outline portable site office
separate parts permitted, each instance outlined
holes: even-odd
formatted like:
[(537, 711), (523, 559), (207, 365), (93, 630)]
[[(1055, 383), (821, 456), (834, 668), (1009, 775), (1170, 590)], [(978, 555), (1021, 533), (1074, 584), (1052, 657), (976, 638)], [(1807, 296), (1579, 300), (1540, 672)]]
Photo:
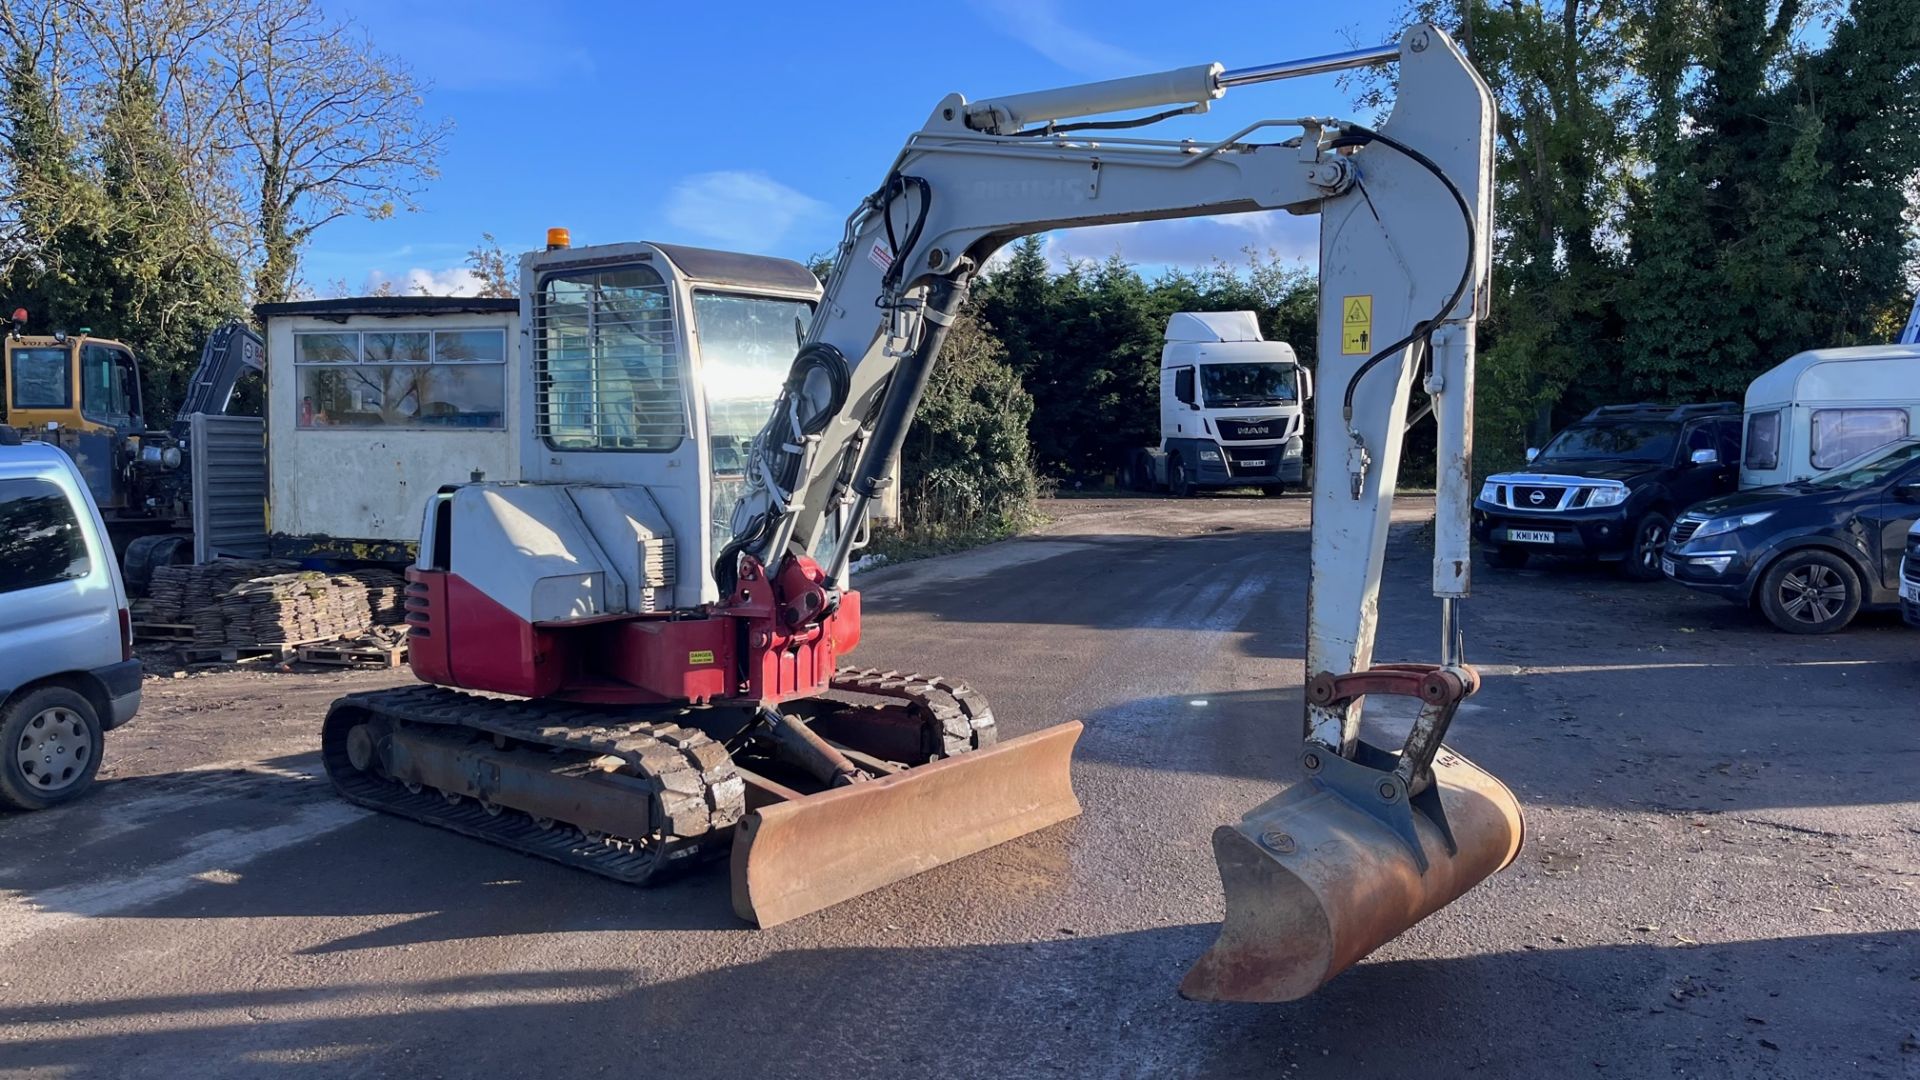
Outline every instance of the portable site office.
[(362, 297), (258, 305), (254, 312), (265, 329), (269, 370), (267, 414), (270, 450), (269, 552), (277, 557), (404, 563), (409, 560), (420, 530), (421, 507), (440, 486), (474, 479), (515, 480), (519, 461), (510, 419), (515, 414), (521, 341), (519, 303), (514, 299), (458, 297)]

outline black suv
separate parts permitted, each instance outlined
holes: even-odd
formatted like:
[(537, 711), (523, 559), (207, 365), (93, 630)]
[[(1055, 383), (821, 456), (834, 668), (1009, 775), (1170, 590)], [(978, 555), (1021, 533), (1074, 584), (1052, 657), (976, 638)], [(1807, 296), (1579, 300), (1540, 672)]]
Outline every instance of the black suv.
[(1626, 577), (1647, 581), (1659, 579), (1661, 549), (1676, 514), (1697, 501), (1736, 490), (1741, 434), (1741, 408), (1736, 402), (1677, 406), (1639, 404), (1602, 407), (1556, 435), (1542, 450), (1528, 452), (1530, 471), (1495, 475), (1487, 480), (1474, 504), (1473, 529), (1490, 562), (1500, 567), (1520, 567), (1534, 554), (1572, 556), (1619, 562)]

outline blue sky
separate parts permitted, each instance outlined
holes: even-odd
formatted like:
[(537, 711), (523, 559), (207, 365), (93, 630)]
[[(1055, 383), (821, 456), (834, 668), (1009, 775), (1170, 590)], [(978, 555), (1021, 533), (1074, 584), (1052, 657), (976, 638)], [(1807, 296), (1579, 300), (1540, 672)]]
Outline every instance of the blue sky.
[[(1230, 68), (1345, 49), (1392, 37), (1398, 0), (1354, 0), (1338, 5), (1220, 0), (1181, 5), (1130, 0), (947, 0), (936, 3), (566, 3), (333, 0), (333, 9), (366, 27), (381, 50), (403, 57), (432, 86), (425, 111), (455, 122), (436, 178), (420, 198), (421, 209), (386, 221), (342, 220), (323, 228), (305, 253), (303, 276), (317, 290), (339, 280), (356, 292), (385, 279), (431, 281), (438, 292), (459, 287), (464, 253), (487, 231), (511, 254), (538, 246), (549, 225), (570, 227), (576, 244), (643, 239), (697, 244), (802, 258), (832, 249), (846, 214), (878, 181), (902, 142), (949, 90), (973, 99), (1214, 61)], [(1312, 224), (1281, 214), (1083, 230), (1048, 238), (1053, 257), (1103, 258), (1117, 251), (1142, 266), (1197, 265), (1253, 246), (1298, 256), (1312, 252)], [(1349, 96), (1331, 75), (1230, 91), (1209, 116), (1180, 118), (1153, 129), (1163, 137), (1222, 135), (1260, 117), (1351, 112)]]

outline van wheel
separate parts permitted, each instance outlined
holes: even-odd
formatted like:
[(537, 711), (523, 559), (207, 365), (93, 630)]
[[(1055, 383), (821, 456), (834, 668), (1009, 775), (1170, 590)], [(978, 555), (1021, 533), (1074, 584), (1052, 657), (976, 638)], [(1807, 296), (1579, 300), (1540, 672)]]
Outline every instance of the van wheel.
[(1827, 551), (1803, 550), (1783, 556), (1763, 575), (1758, 601), (1763, 614), (1778, 628), (1791, 633), (1824, 634), (1842, 629), (1852, 621), (1862, 604), (1862, 591), (1858, 575), (1844, 559)]
[(103, 747), (102, 725), (91, 703), (82, 695), (66, 687), (48, 686), (26, 693), (0, 711), (0, 807), (24, 810), (43, 809), (74, 798), (89, 788), (96, 774)]
[(1619, 566), (1622, 575), (1633, 581), (1655, 581), (1662, 577), (1660, 562), (1662, 552), (1670, 527), (1669, 518), (1656, 511), (1651, 511), (1638, 520), (1634, 527), (1632, 544)]
[(1185, 498), (1194, 494), (1189, 472), (1185, 462), (1177, 455), (1170, 458), (1168, 465), (1168, 486), (1170, 494), (1177, 498)]

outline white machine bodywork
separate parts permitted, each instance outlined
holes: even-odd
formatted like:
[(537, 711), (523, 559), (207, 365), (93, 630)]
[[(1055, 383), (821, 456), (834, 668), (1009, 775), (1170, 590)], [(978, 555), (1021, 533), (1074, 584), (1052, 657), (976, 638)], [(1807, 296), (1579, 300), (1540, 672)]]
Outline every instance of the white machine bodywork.
[[(1424, 24), (1408, 30), (1398, 48), (1367, 60), (1398, 59), (1396, 106), (1377, 132), (1427, 156), (1459, 192), (1407, 155), (1381, 142), (1335, 144), (1359, 126), (1321, 119), (1266, 120), (1212, 145), (1068, 131), (1005, 136), (1011, 123), (1165, 104), (1196, 104), (1190, 68), (1167, 74), (1167, 94), (1143, 93), (1148, 81), (1130, 80), (972, 104), (956, 93), (942, 101), (896, 159), (888, 183), (851, 218), (807, 342), (834, 346), (852, 369), (847, 403), (821, 433), (804, 482), (790, 493), (755, 485), (735, 513), (735, 533), (761, 515), (785, 524), (749, 553), (770, 564), (790, 550), (812, 553), (838, 582), (851, 547), (837, 538), (871, 498), (847, 465), (850, 452), (865, 455), (859, 474), (868, 477), (891, 450), (877, 434), (890, 423), (880, 400), (889, 383), (903, 378), (930, 320), (920, 314), (943, 279), (960, 287), (994, 250), (1020, 235), (1078, 226), (1278, 209), (1321, 215), (1321, 300), (1307, 671), (1365, 671), (1372, 659), (1381, 569), (1410, 390), (1418, 377), (1436, 404), (1440, 456), (1433, 591), (1449, 603), (1468, 592), (1474, 326), (1484, 307), (1491, 229), (1494, 104), (1486, 86), (1445, 33)], [(1358, 706), (1309, 711), (1308, 738), (1347, 749), (1358, 733)], [(1404, 344), (1424, 329), (1431, 342), (1429, 373), (1417, 371)], [(1348, 414), (1345, 389), (1382, 342), (1401, 342), (1355, 384)], [(1216, 89), (1300, 71), (1215, 74)], [(1354, 300), (1364, 300), (1364, 335), (1343, 318)], [(770, 426), (756, 452), (777, 456)]]

